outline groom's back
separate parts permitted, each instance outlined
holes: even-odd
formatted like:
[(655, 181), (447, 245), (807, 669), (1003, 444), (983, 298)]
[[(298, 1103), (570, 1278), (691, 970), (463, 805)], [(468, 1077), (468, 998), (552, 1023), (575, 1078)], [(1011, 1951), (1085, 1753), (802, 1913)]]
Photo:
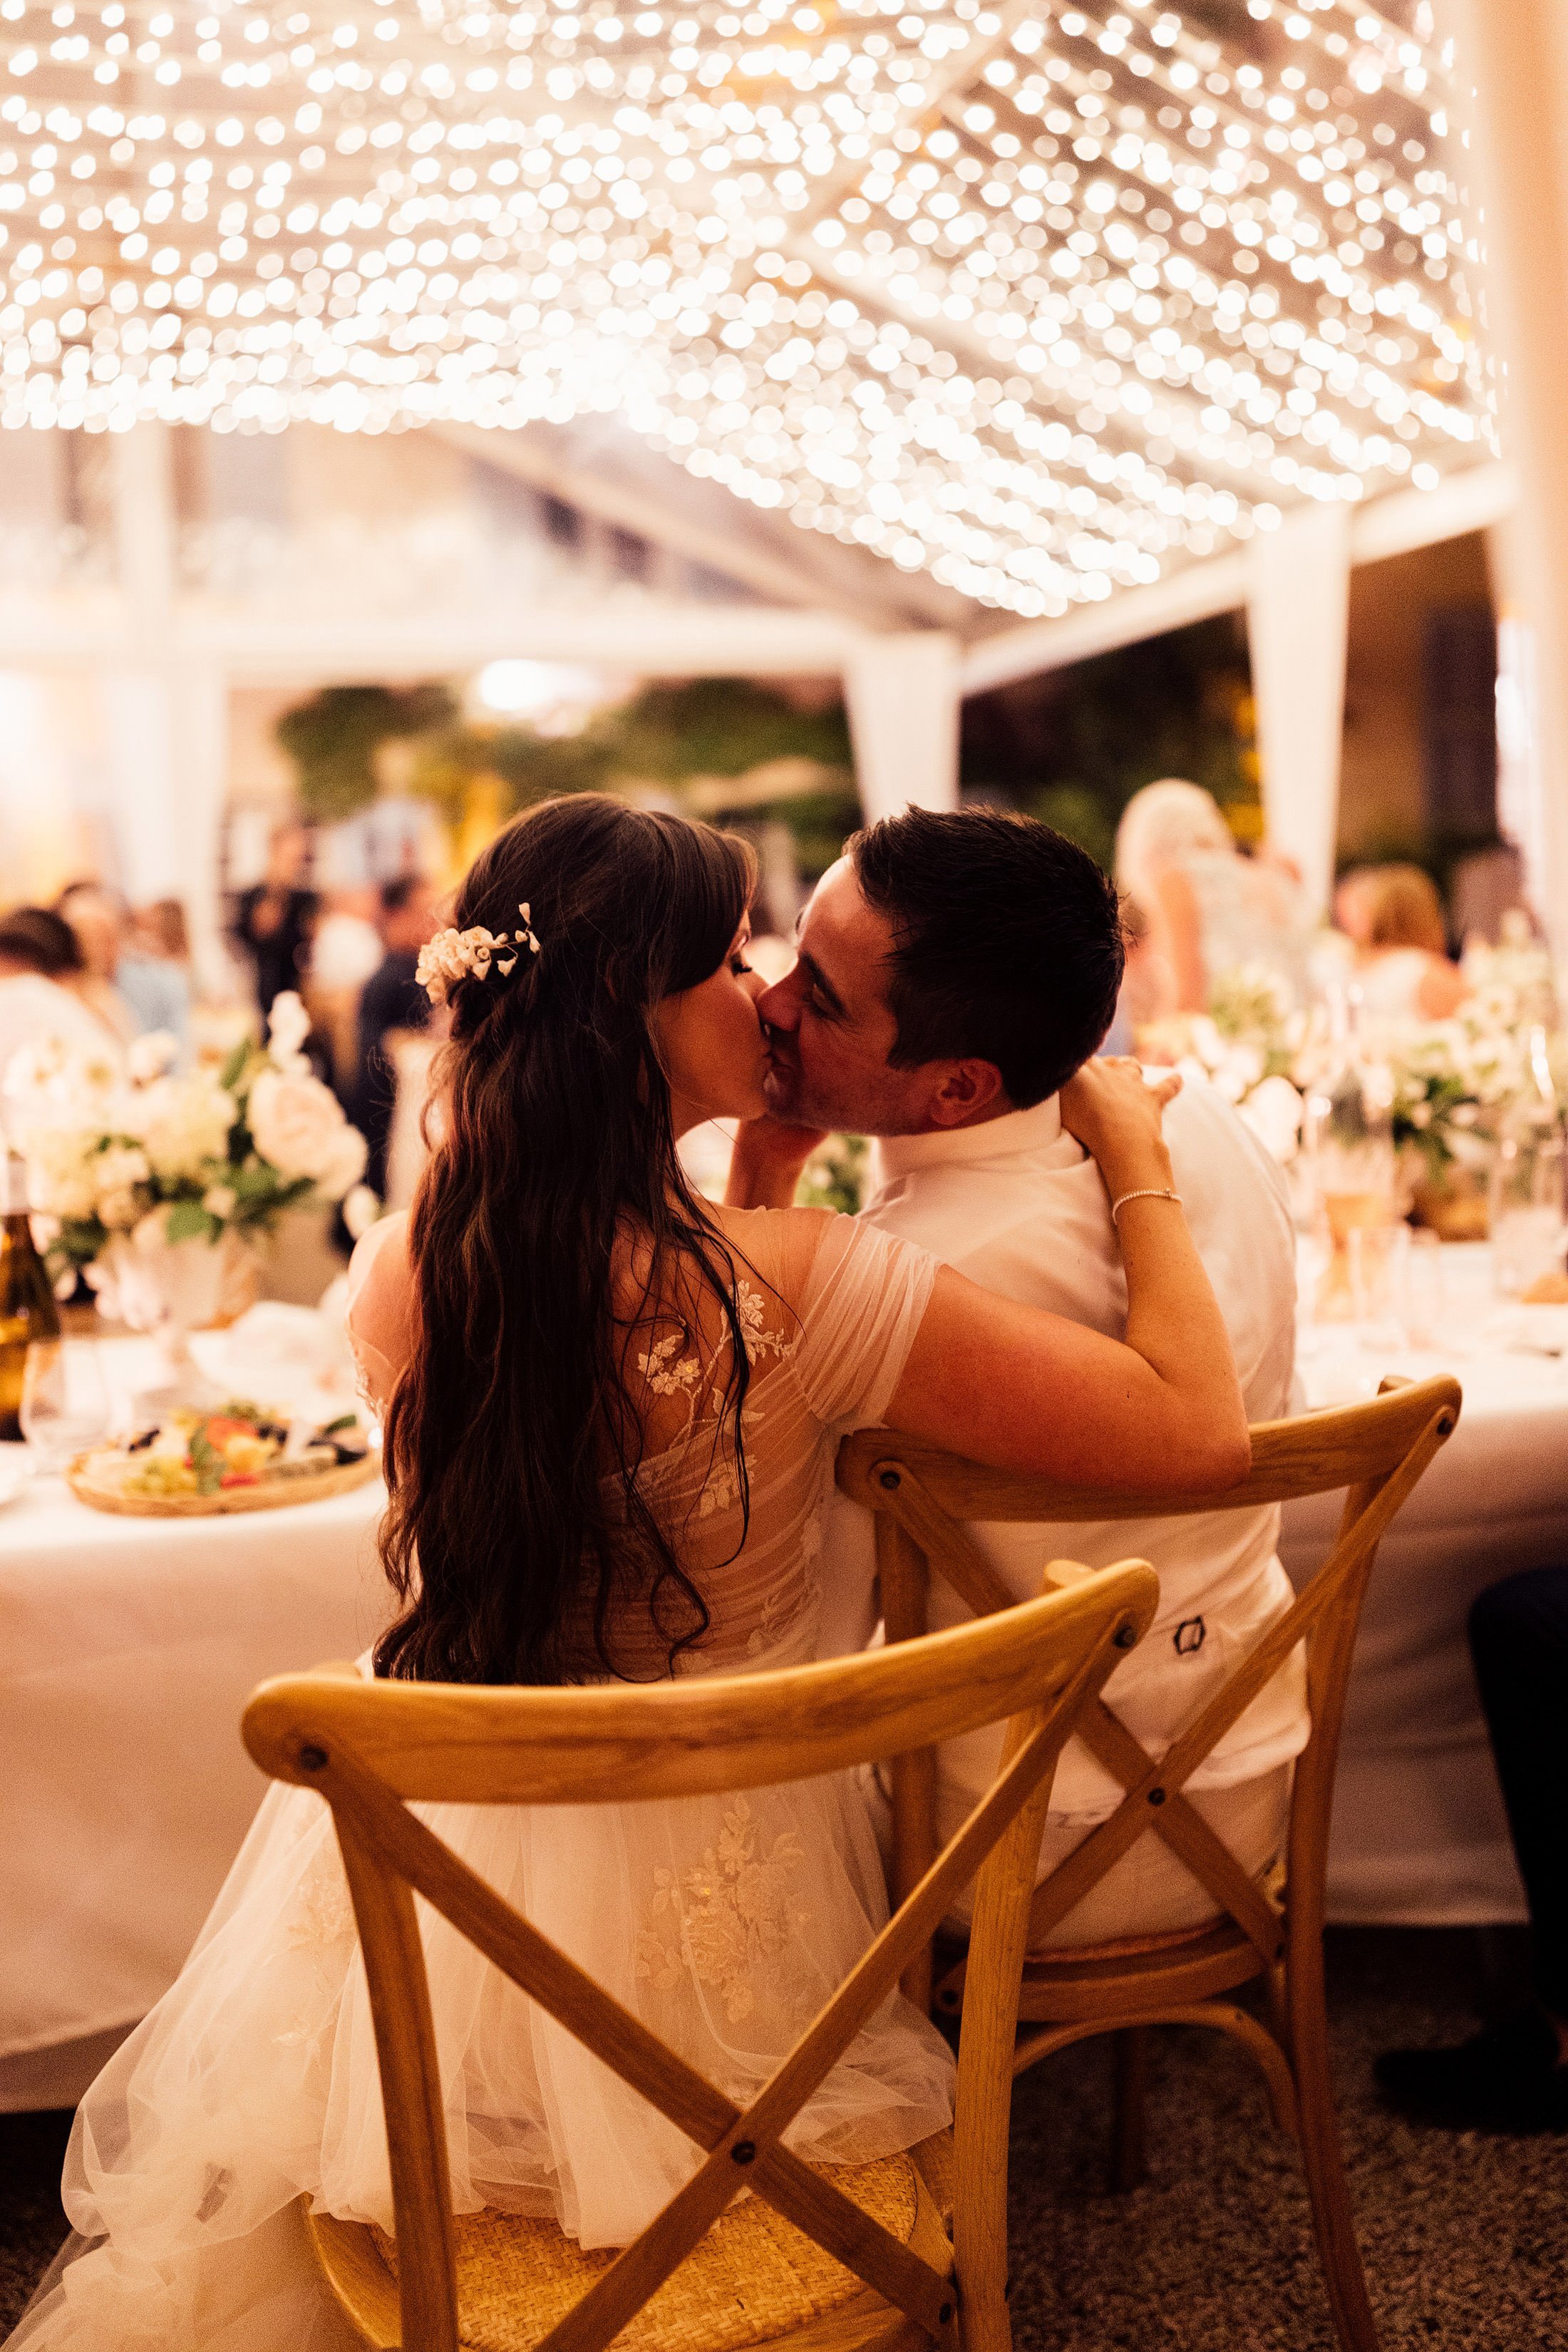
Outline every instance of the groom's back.
[[(975, 1128), (890, 1141), (880, 1148), (882, 1182), (864, 1213), (888, 1231), (924, 1246), (983, 1286), (1122, 1338), (1127, 1289), (1100, 1172), (1061, 1127), (1055, 1099)], [(1114, 1678), (1106, 1695), (1137, 1738), (1163, 1748), (1289, 1601), (1290, 1589), (1275, 1556), (1279, 1512), (1266, 1509), (1066, 1526), (986, 1526), (976, 1531), (1019, 1600), (1037, 1594), (1046, 1563), (1062, 1556), (1098, 1568), (1133, 1554), (1151, 1558), (1162, 1578), (1161, 1610), (1144, 1642)], [(1224, 1314), (1251, 1421), (1276, 1418), (1289, 1411), (1294, 1343), (1294, 1238), (1281, 1176), (1232, 1109), (1210, 1088), (1190, 1085), (1165, 1113), (1165, 1130), (1189, 1224)], [(1299, 1675), (1271, 1685), (1194, 1779), (1194, 1788), (1253, 1778), (1298, 1751), (1305, 1733), (1305, 1699)], [(869, 1535), (864, 1514), (842, 1504), (830, 1528), (824, 1649), (858, 1648), (869, 1633)], [(1121, 1791), (1076, 1742), (1058, 1770), (1052, 1811), (1090, 1817), (1110, 1811)], [(965, 1612), (939, 1577), (931, 1589), (932, 1626), (956, 1622)], [(948, 1755), (943, 1778), (971, 1779), (962, 1752)], [(987, 1760), (968, 1759), (982, 1787)]]

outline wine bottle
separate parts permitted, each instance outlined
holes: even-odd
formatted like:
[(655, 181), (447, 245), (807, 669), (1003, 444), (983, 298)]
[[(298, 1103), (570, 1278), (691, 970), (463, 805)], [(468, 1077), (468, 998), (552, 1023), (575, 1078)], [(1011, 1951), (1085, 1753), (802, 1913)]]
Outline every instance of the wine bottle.
[(19, 1416), (28, 1345), (34, 1340), (59, 1339), (61, 1328), (59, 1312), (46, 1269), (32, 1239), (27, 1203), (26, 1164), (18, 1155), (5, 1157), (0, 1175), (0, 1441), (20, 1441), (22, 1434)]

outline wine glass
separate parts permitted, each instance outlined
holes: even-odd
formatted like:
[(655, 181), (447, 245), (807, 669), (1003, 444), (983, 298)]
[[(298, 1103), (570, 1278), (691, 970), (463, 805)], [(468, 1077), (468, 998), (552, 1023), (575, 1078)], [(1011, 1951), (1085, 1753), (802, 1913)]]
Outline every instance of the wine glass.
[(105, 1439), (110, 1424), (110, 1402), (96, 1343), (87, 1340), (49, 1339), (33, 1341), (27, 1349), (19, 1417), (23, 1433), (40, 1470), (47, 1474), (64, 1470), (77, 1455)]

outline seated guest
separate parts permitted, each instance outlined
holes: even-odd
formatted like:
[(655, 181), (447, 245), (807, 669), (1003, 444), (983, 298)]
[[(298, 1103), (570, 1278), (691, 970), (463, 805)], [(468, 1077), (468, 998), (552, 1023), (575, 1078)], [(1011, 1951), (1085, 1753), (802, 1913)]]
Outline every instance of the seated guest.
[[(1117, 1339), (1129, 1332), (1123, 1238), (1094, 1165), (1063, 1123), (1060, 1089), (1098, 1047), (1114, 1010), (1123, 962), (1115, 893), (1091, 858), (1041, 824), (987, 813), (910, 813), (863, 833), (820, 883), (801, 920), (798, 964), (759, 1003), (770, 1034), (769, 1098), (783, 1126), (742, 1131), (731, 1172), (731, 1200), (784, 1202), (819, 1129), (843, 1129), (879, 1138), (865, 1223), (930, 1251), (984, 1287)], [(1159, 1565), (1162, 1610), (1145, 1642), (1109, 1684), (1106, 1699), (1142, 1744), (1161, 1752), (1295, 1597), (1275, 1551), (1279, 1513), (1265, 1508), (1094, 1525), (984, 1529), (986, 1549), (1020, 1600), (1033, 1593), (1053, 1556), (1101, 1566), (1138, 1554)], [(1250, 1419), (1276, 1418), (1290, 1410), (1296, 1263), (1292, 1226), (1279, 1170), (1215, 1091), (1190, 1085), (1166, 1112), (1173, 1181), (1226, 1321)], [(1268, 1685), (1187, 1784), (1187, 1793), (1249, 1869), (1267, 1865), (1282, 1841), (1291, 1769), (1310, 1727), (1299, 1661)], [(1074, 1941), (1184, 1926), (1212, 1915), (1213, 1900), (1161, 1842), (1146, 1837), (1057, 1932)], [(868, 1514), (843, 1501), (831, 1517), (825, 1558), (825, 1642), (831, 1652), (862, 1647), (874, 1628), (873, 1552)], [(1058, 1767), (1042, 1876), (1120, 1803), (1122, 1789), (1075, 1742)], [(944, 1753), (940, 1808), (945, 1834), (985, 1787), (995, 1754), (978, 1743)], [(956, 1622), (963, 1608), (941, 1579), (931, 1580), (932, 1625)]]
[[(120, 895), (97, 883), (69, 885), (56, 904), (79, 938), (93, 988), (106, 1015), (133, 1036), (157, 1032), (174, 1037), (182, 1060), (189, 1051), (191, 992), (187, 958), (153, 950), (141, 925), (133, 923)], [(177, 900), (160, 903), (178, 919), (180, 936), (184, 937), (184, 911)]]
[(1342, 908), (1358, 950), (1353, 972), (1367, 1013), (1375, 1018), (1446, 1019), (1456, 1010), (1468, 991), (1463, 973), (1448, 956), (1443, 903), (1428, 874), (1414, 865), (1393, 865), (1363, 870), (1346, 878), (1336, 894), (1336, 913)]
[(49, 909), (23, 906), (0, 919), (0, 1080), (15, 1055), (25, 1046), (58, 1043), (72, 1051), (119, 1056), (122, 1042), (118, 1032), (109, 1027), (85, 995), (86, 966), (77, 936), (64, 918)]
[(399, 1032), (422, 1031), (430, 1024), (430, 1001), (416, 977), (419, 952), (438, 929), (438, 899), (434, 886), (420, 877), (404, 877), (383, 886), (380, 895), (380, 932), (384, 953), (378, 967), (365, 982), (359, 1001), (356, 1067), (348, 1115), (366, 1139), (368, 1153), (364, 1181), (380, 1196), (386, 1191), (386, 1156), (395, 1102), (396, 1078), (388, 1042)]
[(1386, 2052), (1376, 2063), (1375, 2075), (1390, 2103), (1415, 2120), (1460, 2130), (1568, 2131), (1568, 1853), (1563, 1825), (1568, 1817), (1568, 1567), (1547, 1567), (1518, 1573), (1480, 1594), (1470, 1612), (1468, 1639), (1532, 1926), (1535, 2004), (1455, 2048)]
[(1151, 974), (1160, 974), (1159, 998), (1147, 1018), (1207, 1010), (1214, 983), (1226, 972), (1245, 967), (1265, 967), (1276, 974), (1298, 1001), (1305, 990), (1307, 939), (1301, 918), (1299, 881), (1283, 859), (1243, 856), (1216, 802), (1205, 789), (1181, 779), (1165, 779), (1134, 793), (1122, 814), (1116, 836), (1115, 871), (1118, 886), (1136, 900), (1149, 929), (1145, 958)]

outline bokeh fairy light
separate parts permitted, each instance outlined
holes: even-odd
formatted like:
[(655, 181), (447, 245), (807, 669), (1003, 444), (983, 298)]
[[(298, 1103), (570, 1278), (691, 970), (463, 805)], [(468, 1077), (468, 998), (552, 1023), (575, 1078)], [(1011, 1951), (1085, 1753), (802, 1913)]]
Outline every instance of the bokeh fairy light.
[(976, 0), (760, 0), (752, 7), (489, 6), (479, 0), (200, 0), (182, 6), (0, 0), (0, 424), (117, 429), (145, 416), (260, 431), (302, 418), (369, 432), (440, 419), (503, 426), (614, 411), (700, 476), (1005, 610), (1053, 616), (1272, 527), (1290, 504), (1428, 486), (1491, 442), (1489, 389), (1473, 335), (1461, 151), (1424, 0), (1400, 23), (1337, 0), (982, 7)]

